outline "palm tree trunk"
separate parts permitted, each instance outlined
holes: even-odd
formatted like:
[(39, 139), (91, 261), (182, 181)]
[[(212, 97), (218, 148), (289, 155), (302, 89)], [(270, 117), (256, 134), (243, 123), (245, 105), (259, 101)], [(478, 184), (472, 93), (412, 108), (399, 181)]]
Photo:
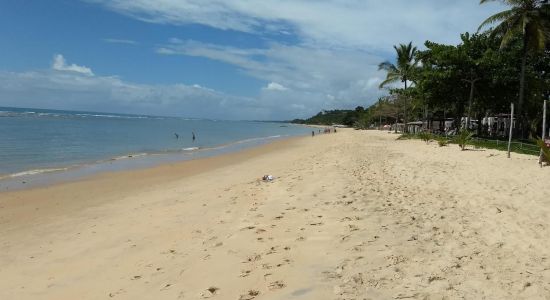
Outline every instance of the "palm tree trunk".
[(523, 108), (525, 89), (525, 75), (527, 59), (527, 38), (524, 33), (523, 41), (522, 58), (521, 64), (520, 79), (520, 85), (519, 98), (517, 110), (518, 126), (516, 131), (520, 133), (519, 136), (523, 138), (524, 136), (524, 127)]
[(396, 119), (395, 124), (395, 132), (397, 135), (398, 131), (398, 116), (399, 114), (397, 110), (396, 111), (396, 112), (395, 121)]
[(404, 105), (404, 133), (408, 133), (407, 123), (408, 119), (407, 114), (407, 97), (406, 93), (407, 89), (407, 79), (408, 78), (404, 77), (404, 88), (405, 92)]
[(466, 123), (466, 130), (470, 130), (471, 116), (471, 112), (472, 104), (474, 96), (474, 91), (475, 85), (474, 87), (475, 82), (473, 79), (470, 83), (470, 93), (469, 100), (468, 113)]

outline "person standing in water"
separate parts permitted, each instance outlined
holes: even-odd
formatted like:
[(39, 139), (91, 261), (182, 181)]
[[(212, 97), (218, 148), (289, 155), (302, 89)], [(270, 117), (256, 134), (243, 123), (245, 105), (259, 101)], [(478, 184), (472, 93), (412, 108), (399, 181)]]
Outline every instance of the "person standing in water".
[(194, 142), (196, 138), (195, 134), (196, 133), (192, 132), (192, 141)]

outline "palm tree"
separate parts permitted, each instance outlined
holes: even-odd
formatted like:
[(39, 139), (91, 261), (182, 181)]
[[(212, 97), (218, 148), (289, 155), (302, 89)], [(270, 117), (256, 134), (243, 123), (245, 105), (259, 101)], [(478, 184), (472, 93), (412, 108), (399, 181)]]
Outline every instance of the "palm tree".
[[(397, 64), (395, 65), (388, 61), (383, 62), (379, 64), (379, 70), (383, 70), (387, 72), (386, 78), (379, 86), (379, 88), (383, 88), (388, 85), (400, 81), (404, 83), (404, 89), (407, 90), (408, 86), (408, 82), (412, 79), (414, 71), (417, 67), (419, 62), (416, 58), (417, 48), (412, 46), (412, 41), (408, 44), (401, 44), (398, 46), (393, 46), (397, 54)], [(407, 121), (407, 115), (406, 100), (405, 102), (404, 115), (405, 115), (404, 120), (406, 124)]]
[(412, 78), (414, 70), (417, 68), (418, 62), (415, 57), (417, 52), (417, 47), (413, 47), (411, 42), (408, 44), (400, 44), (399, 47), (394, 45), (397, 55), (397, 66), (388, 61), (383, 62), (379, 64), (379, 70), (383, 70), (387, 72), (387, 76), (385, 80), (379, 85), (379, 88), (383, 88), (389, 84), (394, 83), (400, 81), (404, 83), (405, 91), (407, 88), (407, 82)]
[(488, 18), (480, 25), (478, 30), (491, 24), (498, 23), (495, 27), (490, 29), (491, 36), (501, 38), (501, 49), (506, 47), (514, 38), (520, 36), (522, 39), (522, 55), (520, 77), (520, 86), (518, 106), (517, 110), (521, 125), (523, 122), (523, 111), (525, 83), (525, 74), (527, 59), (529, 52), (539, 52), (544, 51), (547, 42), (550, 41), (550, 5), (547, 0), (481, 0), (480, 5), (488, 2), (499, 1), (511, 7), (509, 9), (498, 13)]

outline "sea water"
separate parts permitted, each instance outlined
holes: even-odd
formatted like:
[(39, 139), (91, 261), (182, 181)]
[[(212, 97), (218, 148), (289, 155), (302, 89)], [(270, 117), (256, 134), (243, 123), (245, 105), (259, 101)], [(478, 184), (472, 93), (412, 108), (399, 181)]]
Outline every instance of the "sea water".
[[(122, 114), (0, 107), (0, 187), (6, 186), (6, 181), (23, 182), (45, 173), (55, 173), (62, 177), (72, 170), (81, 175), (103, 170), (148, 166), (162, 162), (183, 160), (222, 153), (256, 145), (280, 138), (304, 135), (312, 130), (302, 126), (275, 122), (243, 121), (228, 121)], [(192, 139), (193, 132), (196, 139)]]

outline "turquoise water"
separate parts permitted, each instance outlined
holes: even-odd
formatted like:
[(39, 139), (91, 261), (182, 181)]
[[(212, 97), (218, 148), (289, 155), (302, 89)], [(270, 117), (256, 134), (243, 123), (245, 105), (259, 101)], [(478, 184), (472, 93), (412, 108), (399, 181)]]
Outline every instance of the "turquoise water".
[[(14, 108), (0, 108), (0, 178), (12, 178), (73, 169), (114, 160), (130, 160), (138, 161), (138, 157), (144, 157), (136, 165), (142, 164), (146, 161), (184, 160), (200, 156), (238, 149), (285, 137), (304, 135), (312, 131), (302, 126), (280, 123), (245, 121), (224, 121), (103, 113)], [(196, 141), (191, 140), (193, 131), (196, 136)]]

